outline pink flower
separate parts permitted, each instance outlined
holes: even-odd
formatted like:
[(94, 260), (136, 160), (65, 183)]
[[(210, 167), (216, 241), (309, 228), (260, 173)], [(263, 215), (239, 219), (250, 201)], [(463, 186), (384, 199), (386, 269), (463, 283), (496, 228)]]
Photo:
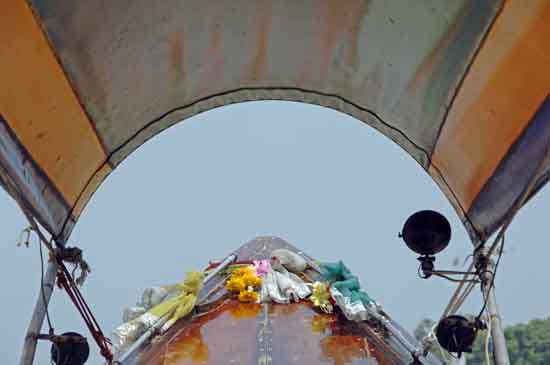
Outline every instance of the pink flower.
[(256, 274), (259, 276), (267, 273), (268, 272), (270, 268), (270, 264), (269, 260), (255, 260), (254, 259), (253, 264), (256, 270)]

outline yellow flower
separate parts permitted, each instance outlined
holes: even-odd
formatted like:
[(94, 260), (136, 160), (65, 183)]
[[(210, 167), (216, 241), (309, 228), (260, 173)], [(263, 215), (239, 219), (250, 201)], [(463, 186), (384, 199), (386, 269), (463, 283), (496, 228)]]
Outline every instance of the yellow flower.
[(259, 294), (251, 290), (246, 290), (241, 292), (240, 293), (238, 297), (239, 301), (244, 302), (257, 302), (259, 298)]
[(248, 273), (242, 276), (242, 278), (246, 286), (247, 287), (251, 286), (255, 288), (256, 288), (260, 287), (262, 283), (262, 279), (255, 274), (253, 273)]
[(232, 277), (238, 277), (245, 276), (251, 274), (251, 275), (255, 275), (255, 270), (253, 266), (247, 266), (243, 267), (240, 267), (234, 270), (232, 274)]
[(328, 284), (321, 282), (315, 282), (313, 285), (313, 291), (310, 299), (313, 303), (315, 307), (318, 307), (325, 312), (330, 313), (332, 312), (332, 306), (329, 300), (330, 298), (330, 294), (328, 290)]
[(246, 266), (244, 267), (240, 267), (234, 270), (231, 275), (230, 279), (226, 283), (226, 287), (228, 291), (235, 292), (241, 292), (245, 290), (249, 287), (255, 288), (259, 288), (262, 283), (262, 279), (256, 275), (255, 270), (253, 266)]
[(246, 285), (244, 280), (242, 278), (238, 277), (231, 277), (226, 283), (226, 287), (228, 291), (235, 292), (240, 292), (246, 289)]
[(256, 275), (255, 268), (252, 266), (248, 266), (244, 267), (239, 267), (233, 271), (230, 278), (226, 283), (226, 287), (229, 292), (239, 293), (238, 297), (241, 302), (257, 302), (259, 297), (258, 293), (254, 292), (254, 289), (261, 287), (262, 279)]

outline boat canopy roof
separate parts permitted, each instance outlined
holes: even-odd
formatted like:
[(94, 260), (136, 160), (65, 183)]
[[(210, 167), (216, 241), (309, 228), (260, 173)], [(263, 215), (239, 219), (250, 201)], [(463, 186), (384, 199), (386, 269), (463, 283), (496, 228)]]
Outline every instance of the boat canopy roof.
[(105, 179), (131, 152), (167, 127), (204, 111), (233, 103), (257, 100), (285, 100), (316, 104), (344, 112), (373, 127), (403, 148), (436, 181), (463, 221), (473, 241), (484, 241), (500, 226), (527, 187), (531, 196), (549, 180), (550, 165), (537, 168), (547, 153), (550, 139), (550, 0), (418, 1), (412, 3), (395, 0), (216, 1), (212, 0), (118, 1), (90, 0), (69, 1), (13, 0), (0, 13), (0, 180), (9, 193), (61, 243), (65, 242), (93, 193)]

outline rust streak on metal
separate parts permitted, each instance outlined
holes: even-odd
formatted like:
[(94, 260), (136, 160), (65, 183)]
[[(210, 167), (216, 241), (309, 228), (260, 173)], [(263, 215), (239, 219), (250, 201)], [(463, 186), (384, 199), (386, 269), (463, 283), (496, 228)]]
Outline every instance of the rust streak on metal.
[(359, 66), (359, 36), (361, 33), (361, 29), (362, 23), (368, 14), (370, 2), (370, 0), (364, 0), (366, 1), (361, 1), (355, 14), (353, 14), (353, 22), (350, 23), (350, 27), (349, 31), (351, 37), (349, 50), (347, 56), (347, 63), (355, 69)]
[(212, 31), (211, 36), (210, 45), (202, 58), (205, 65), (204, 67), (201, 85), (201, 94), (206, 94), (207, 90), (210, 90), (218, 81), (222, 79), (224, 68), (224, 60), (223, 53), (220, 49), (222, 41), (222, 36), (220, 31), (216, 28)]
[(407, 86), (407, 91), (412, 92), (415, 90), (420, 89), (422, 84), (430, 77), (434, 67), (441, 63), (442, 58), (445, 57), (445, 52), (453, 42), (458, 33), (461, 24), (467, 20), (468, 10), (469, 5), (465, 3), (460, 10), (458, 14), (454, 19), (453, 23), (449, 26), (441, 38), (434, 46), (424, 59), (418, 68), (413, 77)]
[[(322, 17), (325, 21), (325, 28), (323, 36), (320, 40), (322, 52), (321, 59), (321, 80), (326, 80), (328, 76), (328, 71), (333, 60), (334, 52), (339, 42), (345, 42), (345, 37), (348, 36), (354, 37), (353, 33), (357, 30), (358, 24), (360, 24), (362, 14), (361, 11), (364, 4), (364, 0), (358, 0), (348, 1), (345, 8), (343, 8), (340, 0), (330, 0), (326, 1), (322, 9)], [(348, 51), (348, 61), (350, 56), (355, 50), (351, 46)]]
[(181, 33), (175, 32), (170, 36), (169, 41), (170, 63), (170, 67), (173, 83), (176, 87), (178, 83), (185, 79), (184, 47), (184, 42), (183, 44)]
[(267, 55), (268, 41), (271, 28), (272, 14), (272, 4), (270, 0), (269, 2), (258, 2), (256, 18), (257, 40), (256, 51), (251, 63), (248, 67), (249, 76), (247, 77), (252, 81), (264, 80), (267, 63)]

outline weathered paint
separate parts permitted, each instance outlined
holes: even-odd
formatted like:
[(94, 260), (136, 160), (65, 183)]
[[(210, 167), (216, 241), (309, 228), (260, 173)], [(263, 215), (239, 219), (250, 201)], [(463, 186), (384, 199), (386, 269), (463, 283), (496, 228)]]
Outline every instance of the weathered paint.
[(92, 177), (85, 186), (81, 194), (78, 198), (75, 204), (73, 209), (72, 214), (74, 218), (78, 218), (80, 215), (86, 204), (90, 199), (93, 194), (98, 188), (100, 185), (108, 176), (112, 171), (112, 169), (109, 164), (104, 164)]
[[(411, 103), (401, 103), (407, 85), (428, 52), (436, 47), (459, 8), (466, 2), (476, 17), (460, 19), (460, 29), (485, 28), (491, 21), (494, 14), (483, 9), (497, 7), (484, 5), (478, 9), (477, 2), (463, 0), (447, 4), (429, 0), (423, 5), (409, 7), (405, 18), (401, 1), (351, 1), (344, 8), (336, 1), (239, 1), (227, 3), (198, 1), (132, 2), (103, 2), (92, 0), (83, 4), (67, 6), (63, 1), (52, 3), (34, 0), (36, 7), (68, 73), (112, 156), (115, 165), (145, 140), (180, 120), (180, 112), (159, 118), (170, 109), (185, 107), (212, 96), (211, 106), (246, 100), (279, 99), (317, 103), (350, 113), (379, 129), (401, 145), (426, 167), (426, 154), (413, 145), (429, 151), (442, 116), (439, 99), (416, 100), (424, 97), (423, 92), (407, 96)], [(453, 73), (443, 73), (448, 83), (446, 93), (451, 94), (477, 45), (477, 37), (441, 53), (445, 61), (461, 64)], [(178, 52), (182, 79), (174, 83), (174, 36), (184, 52)], [(315, 91), (339, 96), (360, 108), (333, 102), (322, 95), (310, 98)], [(360, 109), (373, 110), (390, 125), (403, 131), (406, 138)], [(432, 104), (434, 113), (423, 111), (421, 118), (414, 107), (418, 103), (425, 105)], [(244, 88), (255, 88), (246, 98), (228, 93)], [(299, 86), (310, 94), (295, 91), (284, 93), (269, 90), (291, 88)], [(139, 89), (128, 88), (136, 77), (141, 79)], [(445, 100), (447, 96), (440, 93), (436, 97)], [(223, 92), (223, 97), (212, 97)]]
[[(535, 176), (539, 165), (547, 156), (550, 150), (550, 96), (543, 101), (527, 126), (510, 148), (506, 156), (502, 159), (494, 173), (488, 180), (474, 201), (468, 213), (472, 221), (476, 223), (483, 237), (487, 237), (489, 233), (494, 231), (496, 227), (500, 226), (506, 217), (502, 216), (502, 212), (509, 211)], [(550, 170), (550, 163), (539, 174), (547, 174)]]
[(0, 178), (4, 186), (24, 208), (32, 214), (43, 218), (42, 223), (47, 229), (53, 231), (62, 225), (68, 214), (70, 208), (63, 198), (42, 170), (37, 164), (29, 155), (25, 148), (10, 129), (8, 124), (0, 113)]
[(89, 178), (107, 158), (91, 125), (56, 58), (25, 0), (5, 1), (1, 4), (0, 21), (0, 79), (2, 84), (0, 88), (0, 112), (6, 119), (13, 132), (25, 147), (29, 154), (51, 181), (67, 203), (72, 206)]
[(33, 211), (56, 234), (63, 228), (61, 240), (66, 240), (90, 197), (111, 170), (139, 146), (173, 124), (207, 110), (232, 103), (254, 100), (290, 100), (321, 105), (349, 114), (375, 128), (402, 147), (433, 176), (465, 222), (474, 240), (484, 239), (507, 212), (487, 201), (483, 218), (470, 209), (549, 91), (548, 47), (550, 3), (546, 0), (521, 1), (427, 0), (409, 3), (405, 9), (401, 0), (350, 0), (344, 3), (332, 0), (231, 1), (198, 0), (153, 2), (145, 0), (107, 2), (103, 0), (73, 1), (28, 0), (36, 17), (23, 0), (19, 0), (4, 12), (2, 58), (0, 66), (15, 89), (1, 89), (0, 112), (46, 179), (32, 182), (36, 187), (48, 180), (69, 207), (64, 224), (59, 224), (55, 203), (44, 199), (42, 208)]
[(508, 1), (479, 53), (466, 78), (449, 114), (433, 155), (432, 162), (443, 175), (467, 212), (486, 182), (492, 175), (500, 162), (534, 115), (544, 99), (550, 92), (550, 49), (548, 41), (550, 37), (550, 2), (546, 0), (527, 1)]

